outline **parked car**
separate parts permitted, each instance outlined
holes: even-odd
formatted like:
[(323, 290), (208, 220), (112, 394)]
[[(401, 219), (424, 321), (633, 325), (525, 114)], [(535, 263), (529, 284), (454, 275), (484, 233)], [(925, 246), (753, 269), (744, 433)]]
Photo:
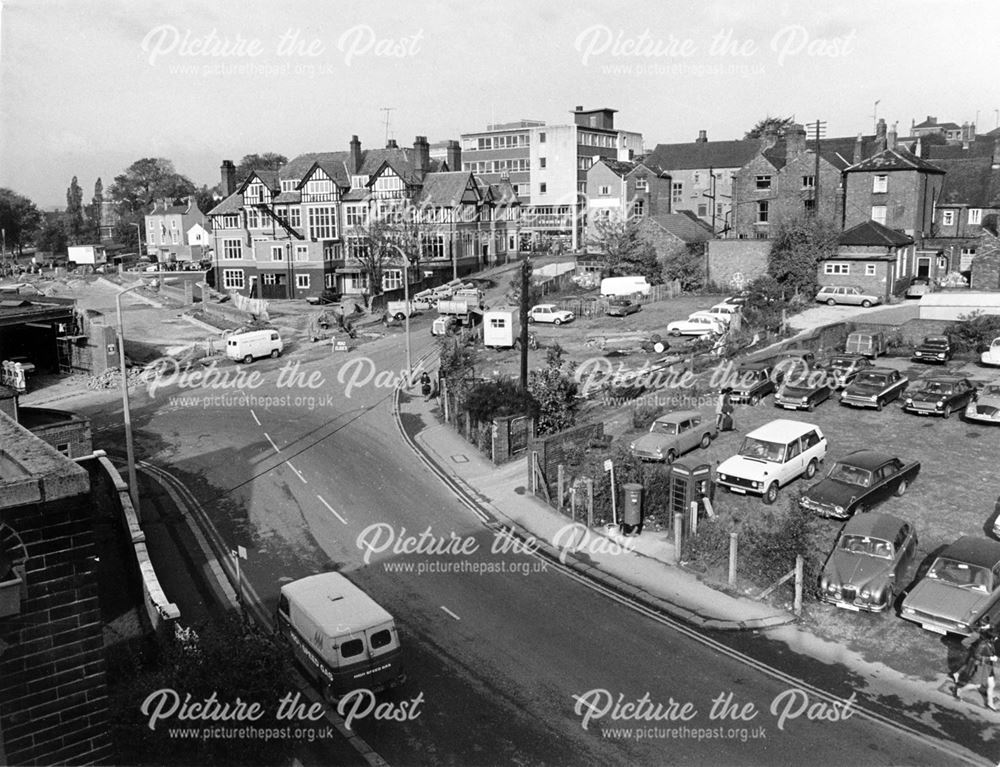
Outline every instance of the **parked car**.
[(990, 347), (981, 354), (981, 363), (984, 365), (989, 365), (1000, 366), (1000, 337), (996, 337), (991, 343)]
[(914, 278), (911, 282), (905, 293), (905, 298), (909, 299), (914, 298), (918, 299), (927, 294), (933, 291), (933, 286), (928, 278)]
[(924, 576), (913, 588), (903, 601), (900, 615), (903, 619), (918, 623), (925, 629), (941, 634), (953, 633), (961, 635), (969, 635), (986, 610), (1000, 595), (1000, 542), (974, 536), (963, 536), (945, 548), (932, 564)]
[(528, 323), (534, 322), (547, 323), (559, 325), (570, 322), (574, 319), (574, 314), (569, 311), (560, 309), (554, 304), (542, 304), (532, 307), (528, 314)]
[(806, 410), (810, 412), (819, 404), (832, 397), (832, 391), (825, 376), (809, 375), (795, 382), (785, 382), (778, 389), (774, 398), (774, 406), (792, 410)]
[(728, 326), (731, 323), (733, 316), (740, 313), (740, 308), (736, 305), (724, 303), (720, 303), (713, 306), (708, 309), (695, 312), (692, 316), (706, 316), (714, 318), (724, 323)]
[(738, 454), (726, 459), (716, 468), (716, 482), (731, 492), (760, 494), (765, 504), (774, 504), (780, 488), (800, 476), (810, 479), (814, 476), (827, 451), (827, 440), (818, 427), (804, 422), (782, 419), (777, 419), (748, 433), (741, 444)]
[(667, 331), (670, 335), (679, 336), (683, 335), (698, 336), (703, 336), (712, 334), (721, 335), (725, 330), (723, 324), (718, 320), (711, 317), (703, 316), (697, 316), (693, 314), (686, 320), (680, 320), (669, 323), (667, 327)]
[(886, 403), (900, 398), (909, 384), (909, 379), (898, 371), (886, 368), (873, 367), (858, 373), (853, 382), (844, 389), (840, 398), (840, 404), (858, 407), (870, 407), (880, 412)]
[(851, 611), (884, 612), (891, 608), (916, 549), (917, 535), (912, 524), (889, 514), (872, 513), (853, 517), (845, 524), (822, 570), (820, 578), (820, 601)]
[(615, 316), (624, 317), (637, 312), (641, 311), (641, 305), (626, 298), (612, 298), (609, 303), (606, 313), (609, 316)]
[(884, 333), (880, 331), (850, 333), (846, 339), (844, 352), (849, 355), (858, 355), (874, 359), (886, 352), (886, 341)]
[(854, 381), (860, 371), (873, 367), (873, 363), (866, 357), (858, 355), (831, 356), (821, 367), (826, 372), (829, 384), (836, 389), (842, 389)]
[(968, 404), (964, 414), (966, 419), (982, 423), (1000, 424), (1000, 378), (987, 384), (978, 391), (973, 399)]
[(749, 297), (749, 292), (745, 290), (736, 295), (727, 297), (721, 302), (723, 303), (742, 307), (747, 301)]
[(837, 461), (824, 479), (803, 491), (800, 501), (801, 507), (825, 517), (837, 519), (846, 519), (857, 513), (863, 513), (892, 495), (902, 496), (920, 471), (920, 462), (906, 462), (897, 457), (870, 450), (858, 450)]
[(659, 417), (651, 425), (648, 433), (631, 442), (629, 448), (632, 455), (642, 460), (660, 461), (670, 464), (679, 456), (698, 447), (707, 449), (717, 434), (715, 424), (710, 420), (706, 420), (698, 410), (675, 411)]
[(882, 299), (875, 295), (863, 292), (860, 288), (851, 286), (823, 286), (817, 294), (815, 300), (832, 306), (838, 304), (856, 305), (867, 308), (881, 303)]
[(907, 391), (902, 407), (903, 411), (921, 415), (939, 415), (944, 418), (948, 418), (952, 412), (964, 410), (975, 396), (976, 389), (968, 379), (956, 376), (935, 376), (921, 382), (919, 389)]
[(915, 361), (945, 363), (952, 358), (953, 350), (948, 336), (944, 335), (925, 336), (923, 340), (919, 345), (915, 347), (914, 352), (911, 358)]
[(776, 382), (772, 375), (772, 368), (765, 364), (755, 364), (742, 367), (736, 371), (735, 381), (731, 387), (730, 400), (733, 404), (743, 404), (756, 405), (762, 399), (776, 390)]

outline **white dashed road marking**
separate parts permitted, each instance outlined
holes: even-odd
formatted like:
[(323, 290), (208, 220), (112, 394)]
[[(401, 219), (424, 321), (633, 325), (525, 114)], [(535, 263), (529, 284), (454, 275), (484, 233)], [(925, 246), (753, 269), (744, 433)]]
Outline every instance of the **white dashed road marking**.
[(457, 621), (461, 621), (460, 617), (446, 607), (441, 605), (442, 612), (443, 611), (451, 617)]
[(329, 503), (325, 501), (322, 496), (317, 495), (318, 500), (340, 521), (345, 525), (349, 523), (335, 510), (333, 508)]
[(280, 453), (281, 451), (279, 447), (275, 443), (271, 437), (265, 431), (264, 435), (276, 452)]

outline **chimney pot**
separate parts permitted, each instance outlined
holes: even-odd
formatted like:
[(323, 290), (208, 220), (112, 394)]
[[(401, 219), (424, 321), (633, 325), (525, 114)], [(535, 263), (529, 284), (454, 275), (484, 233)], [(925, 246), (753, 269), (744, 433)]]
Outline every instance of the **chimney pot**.
[(698, 136), (695, 142), (702, 143), (707, 143), (707, 130), (699, 130)]

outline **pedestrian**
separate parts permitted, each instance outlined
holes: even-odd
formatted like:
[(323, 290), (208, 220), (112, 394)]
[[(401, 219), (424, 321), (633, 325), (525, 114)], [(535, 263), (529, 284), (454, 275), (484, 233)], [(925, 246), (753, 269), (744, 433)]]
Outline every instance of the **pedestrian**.
[(995, 699), (995, 670), (998, 663), (997, 649), (996, 645), (997, 639), (992, 627), (985, 619), (976, 633), (970, 637), (971, 647), (966, 662), (961, 669), (952, 675), (955, 685), (953, 692), (955, 698), (961, 700), (963, 692), (974, 689), (985, 690), (987, 707), (993, 710), (997, 710)]
[(720, 391), (715, 411), (716, 415), (716, 424), (719, 431), (730, 431), (735, 429), (733, 415), (734, 407), (731, 400), (731, 387), (726, 387)]
[(423, 371), (420, 376), (421, 390), (425, 400), (431, 399), (430, 398), (432, 388), (431, 383), (431, 379), (427, 371)]

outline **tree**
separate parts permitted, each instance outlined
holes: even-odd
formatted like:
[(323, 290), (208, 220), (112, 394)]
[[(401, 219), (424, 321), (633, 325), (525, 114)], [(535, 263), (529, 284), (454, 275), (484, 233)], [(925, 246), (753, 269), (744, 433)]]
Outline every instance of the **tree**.
[(67, 234), (72, 245), (79, 244), (84, 238), (85, 226), (83, 204), (82, 206), (83, 193), (76, 176), (74, 176), (67, 190), (67, 203), (65, 225)]
[(6, 188), (0, 188), (0, 227), (3, 231), (3, 239), (6, 248), (22, 253), (25, 242), (29, 240), (42, 222), (42, 214), (31, 200)]
[(133, 212), (143, 211), (158, 198), (167, 198), (173, 201), (194, 194), (195, 186), (191, 181), (176, 171), (172, 162), (162, 158), (143, 158), (133, 163), (121, 174), (116, 177), (111, 189), (114, 199), (124, 204), (128, 211)]
[(756, 123), (750, 130), (745, 133), (744, 139), (752, 139), (761, 138), (770, 128), (779, 136), (783, 135), (788, 127), (794, 123), (794, 117), (775, 117), (767, 116)]
[(86, 209), (86, 214), (87, 218), (86, 225), (88, 239), (93, 239), (96, 243), (100, 238), (101, 217), (103, 200), (103, 184), (100, 177), (95, 181), (94, 193), (90, 204)]
[(704, 244), (685, 244), (681, 243), (674, 247), (663, 256), (663, 277), (665, 281), (677, 280), (682, 291), (697, 291), (704, 287), (706, 271), (704, 249)]
[(545, 369), (530, 372), (528, 384), (528, 391), (537, 405), (538, 431), (539, 435), (559, 432), (574, 425), (579, 407), (578, 391), (579, 387), (574, 377), (575, 365), (562, 363), (563, 349), (557, 344), (547, 350)]
[(387, 268), (401, 267), (405, 256), (409, 263), (408, 270), (419, 270), (420, 254), (419, 230), (414, 216), (410, 215), (414, 209), (409, 208), (395, 212), (389, 217), (371, 218), (367, 224), (357, 226), (355, 230), (363, 241), (363, 247), (350, 256), (358, 261), (363, 272), (368, 278), (369, 288), (366, 298), (370, 309), (374, 300), (384, 293), (383, 281)]
[(217, 203), (217, 197), (221, 197), (221, 184), (210, 187), (204, 185), (195, 192), (195, 202), (197, 206), (203, 213), (207, 213), (215, 207)]
[(639, 221), (633, 218), (626, 220), (610, 218), (598, 220), (589, 244), (597, 249), (604, 258), (605, 266), (609, 276), (626, 276), (637, 275), (646, 276), (651, 284), (660, 284), (662, 280), (662, 271), (653, 246), (641, 233)]
[(67, 251), (68, 239), (66, 234), (62, 215), (56, 214), (44, 216), (44, 220), (34, 235), (34, 243), (38, 251), (63, 254)]
[(262, 154), (248, 154), (242, 158), (236, 169), (236, 182), (238, 184), (247, 178), (252, 170), (278, 170), (288, 163), (288, 159), (283, 155), (271, 152), (267, 152)]
[(806, 218), (780, 223), (772, 242), (768, 258), (768, 273), (787, 291), (797, 294), (815, 294), (818, 288), (817, 271), (820, 260), (836, 252), (838, 232), (834, 225), (820, 219)]

